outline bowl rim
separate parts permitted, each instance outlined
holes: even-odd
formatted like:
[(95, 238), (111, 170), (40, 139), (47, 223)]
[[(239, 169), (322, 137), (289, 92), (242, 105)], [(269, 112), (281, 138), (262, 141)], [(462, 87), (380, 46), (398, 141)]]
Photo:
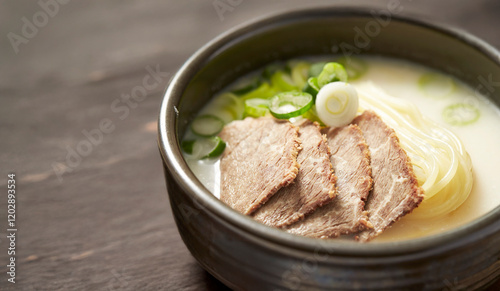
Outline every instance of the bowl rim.
[[(257, 31), (280, 23), (300, 21), (312, 17), (374, 17), (370, 14), (373, 9), (348, 6), (335, 6), (329, 5), (303, 9), (292, 9), (263, 16), (239, 25), (221, 34), (197, 50), (180, 68), (169, 83), (163, 98), (158, 119), (158, 144), (164, 165), (176, 182), (198, 207), (203, 208), (227, 223), (241, 230), (246, 234), (264, 241), (303, 251), (369, 257), (376, 257), (386, 255), (410, 255), (417, 252), (431, 254), (460, 247), (500, 231), (500, 205), (470, 222), (442, 233), (407, 240), (387, 242), (359, 243), (341, 240), (326, 240), (297, 236), (262, 224), (232, 209), (223, 203), (201, 184), (191, 171), (183, 157), (177, 141), (177, 119), (179, 112), (176, 107), (181, 98), (183, 92), (196, 72), (216, 53), (232, 42), (250, 35)], [(474, 48), (500, 66), (500, 53), (491, 45), (463, 30), (428, 20), (423, 20), (404, 14), (391, 15), (391, 20), (421, 27), (441, 33), (459, 40), (468, 46)]]

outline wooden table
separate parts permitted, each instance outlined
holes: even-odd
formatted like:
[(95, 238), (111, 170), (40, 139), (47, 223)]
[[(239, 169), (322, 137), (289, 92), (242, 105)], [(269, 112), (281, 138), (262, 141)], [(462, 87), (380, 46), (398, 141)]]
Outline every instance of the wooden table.
[[(0, 290), (225, 290), (224, 286), (199, 267), (182, 242), (170, 211), (156, 139), (156, 120), (164, 88), (178, 67), (198, 48), (217, 35), (238, 24), (262, 15), (290, 8), (329, 3), (333, 1), (245, 0), (230, 2), (239, 4), (219, 12), (214, 5), (228, 0), (203, 1), (199, 0), (91, 1), (44, 0), (38, 1), (2, 1), (0, 12), (0, 98), (0, 154), (2, 195), (0, 201), (0, 263)], [(493, 0), (467, 1), (421, 1), (401, 0), (403, 13), (420, 15), (467, 30), (499, 48), (500, 3)], [(16, 284), (7, 283), (8, 242), (7, 235), (7, 174), (16, 173)], [(382, 10), (389, 1), (356, 1), (357, 5), (368, 4)], [(352, 3), (352, 1), (334, 1), (338, 4)], [(39, 3), (49, 3), (44, 9)], [(142, 83), (149, 74), (148, 83)]]

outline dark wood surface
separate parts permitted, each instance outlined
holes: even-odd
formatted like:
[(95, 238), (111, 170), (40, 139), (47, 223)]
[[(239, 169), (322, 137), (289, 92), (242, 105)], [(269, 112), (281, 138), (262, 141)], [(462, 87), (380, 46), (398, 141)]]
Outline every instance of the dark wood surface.
[[(182, 242), (170, 211), (156, 139), (156, 120), (163, 91), (169, 79), (180, 65), (197, 49), (217, 35), (241, 23), (262, 15), (287, 9), (328, 3), (336, 4), (367, 5), (381, 9), (390, 1), (293, 1), (289, 0), (261, 1), (242, 0), (234, 9), (219, 15), (213, 4), (227, 0), (131, 1), (75, 1), (50, 7), (54, 13), (45, 20), (38, 1), (1, 1), (0, 16), (0, 183), (2, 191), (0, 195), (0, 290), (225, 290), (224, 286), (199, 267)], [(471, 32), (500, 49), (500, 2), (496, 0), (464, 1), (421, 1), (401, 0), (403, 12), (450, 24)], [(6, 274), (7, 250), (7, 175), (10, 171), (16, 174), (17, 195), (16, 238), (16, 284), (8, 283)], [(135, 92), (148, 93), (140, 102), (125, 103), (121, 98)], [(142, 85), (144, 77), (151, 74), (148, 69), (164, 72), (153, 76), (148, 90)], [(26, 19), (33, 24), (33, 16), (38, 17), (36, 31), (24, 28)], [(84, 135), (85, 131), (93, 133), (100, 130), (102, 137), (95, 135), (94, 144)], [(112, 126), (105, 133), (99, 126), (106, 119)], [(80, 149), (79, 159), (71, 153)], [(499, 282), (492, 290), (500, 290)]]

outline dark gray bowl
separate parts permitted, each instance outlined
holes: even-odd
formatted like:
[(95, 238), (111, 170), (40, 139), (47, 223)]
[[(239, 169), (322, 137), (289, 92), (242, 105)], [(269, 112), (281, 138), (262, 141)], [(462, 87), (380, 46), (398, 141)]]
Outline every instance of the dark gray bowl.
[[(484, 288), (500, 277), (500, 206), (470, 224), (448, 232), (423, 238), (399, 242), (362, 244), (336, 240), (318, 240), (295, 236), (260, 224), (226, 206), (217, 199), (198, 181), (185, 162), (179, 148), (179, 141), (191, 119), (213, 94), (242, 75), (275, 60), (283, 60), (300, 56), (345, 52), (348, 47), (357, 53), (382, 55), (409, 60), (432, 67), (455, 76), (489, 96), (494, 103), (500, 104), (500, 90), (487, 91), (478, 78), (500, 80), (500, 54), (487, 44), (464, 32), (409, 18), (392, 15), (389, 23), (380, 22), (366, 10), (333, 7), (291, 12), (266, 18), (240, 27), (217, 38), (196, 52), (183, 66), (171, 81), (162, 104), (159, 119), (159, 147), (162, 155), (171, 205), (180, 234), (192, 254), (206, 270), (231, 288), (245, 290), (310, 289), (340, 290), (355, 289), (403, 289), (430, 290), (447, 288), (465, 290)], [(368, 36), (368, 41), (362, 42), (357, 27)]]

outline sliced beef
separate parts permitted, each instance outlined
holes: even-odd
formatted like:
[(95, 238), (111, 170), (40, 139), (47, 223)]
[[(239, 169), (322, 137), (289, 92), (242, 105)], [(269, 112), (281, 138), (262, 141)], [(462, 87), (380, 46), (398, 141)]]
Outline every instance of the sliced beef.
[(367, 201), (365, 208), (369, 213), (369, 221), (373, 225), (373, 229), (366, 230), (360, 233), (358, 237), (359, 241), (367, 241), (377, 236), (393, 223), (417, 207), (423, 198), (423, 191), (419, 186), (410, 161), (406, 153), (401, 147), (398, 138), (393, 129), (389, 128), (373, 111), (365, 111), (363, 114), (355, 118), (353, 123), (358, 125), (363, 132), (364, 137), (369, 147), (371, 158), (372, 175), (374, 184)]
[(301, 235), (319, 238), (332, 238), (344, 234), (354, 233), (370, 225), (364, 207), (365, 201), (372, 186), (370, 162), (368, 147), (358, 126), (354, 125), (349, 125), (341, 128), (330, 128), (326, 130), (328, 143), (331, 150), (331, 160), (337, 179), (337, 198), (330, 203), (318, 209), (303, 220), (296, 223), (288, 228), (288, 232)]
[(329, 150), (325, 136), (321, 134), (320, 126), (316, 123), (307, 120), (299, 124), (299, 136), (302, 143), (302, 148), (297, 157), (300, 168), (294, 183), (281, 189), (261, 207), (253, 214), (254, 219), (270, 226), (281, 227), (291, 224), (303, 218), (303, 217), (317, 208), (329, 202), (335, 197), (336, 191), (335, 184), (336, 178), (333, 171), (329, 156)]
[(297, 174), (299, 166), (297, 162), (297, 157), (300, 147), (300, 142), (298, 136), (298, 128), (294, 126), (287, 120), (278, 120), (273, 118), (263, 117), (258, 119), (250, 118), (233, 122), (225, 126), (219, 135), (227, 144), (226, 148), (220, 160), (221, 180), (221, 191), (220, 200), (236, 210), (247, 215), (252, 213), (280, 189), (293, 182)]

